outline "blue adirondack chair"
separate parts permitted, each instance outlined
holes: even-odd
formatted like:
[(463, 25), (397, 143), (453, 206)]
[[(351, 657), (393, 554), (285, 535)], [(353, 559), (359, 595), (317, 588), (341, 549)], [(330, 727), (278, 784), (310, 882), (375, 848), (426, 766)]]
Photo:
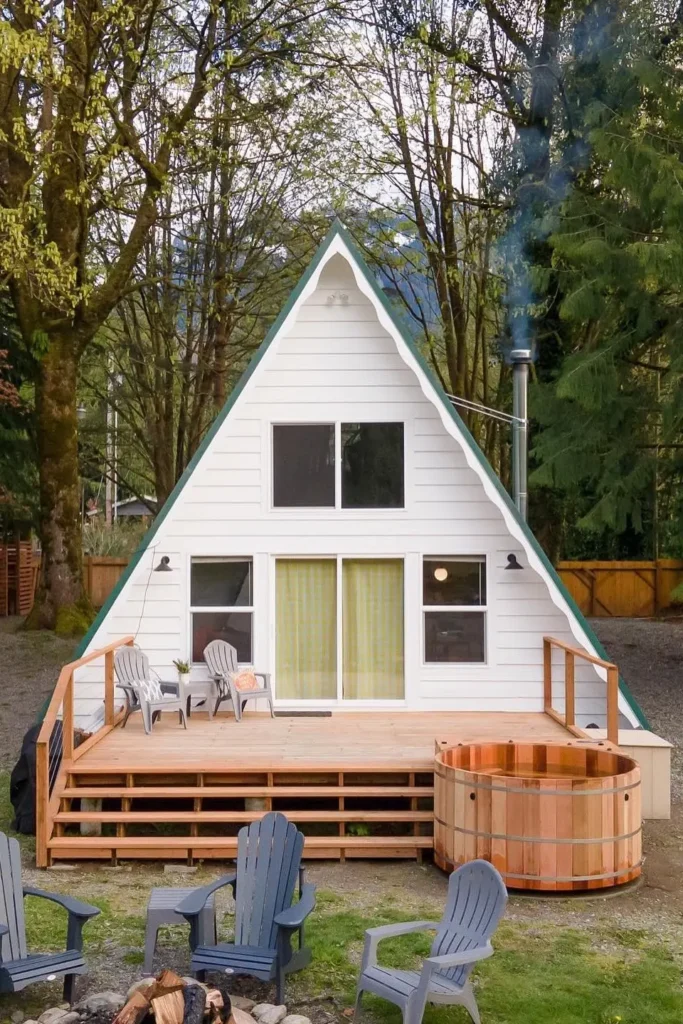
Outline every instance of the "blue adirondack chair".
[[(202, 981), (207, 971), (250, 975), (264, 981), (275, 980), (278, 1004), (284, 1002), (284, 979), (286, 974), (302, 969), (310, 962), (311, 952), (304, 944), (304, 922), (315, 906), (315, 886), (306, 882), (301, 864), (304, 836), (283, 814), (272, 812), (238, 831), (237, 871), (195, 891), (175, 908), (190, 924), (191, 970)], [(214, 945), (198, 945), (199, 915), (211, 893), (228, 884), (232, 886), (236, 906), (234, 943), (218, 943)], [(292, 903), (297, 879), (299, 883), (299, 902)], [(292, 934), (299, 932), (298, 948), (292, 948)]]
[[(404, 1024), (420, 1024), (427, 1002), (465, 1006), (475, 1024), (480, 1024), (480, 1017), (469, 976), (475, 963), (492, 955), (494, 951), (490, 939), (504, 911), (507, 900), (507, 891), (499, 873), (488, 861), (476, 860), (462, 866), (450, 875), (446, 909), (440, 922), (420, 921), (383, 926), (367, 930), (356, 1002), (355, 1019), (358, 1020), (363, 992), (370, 992), (382, 997), (401, 1008)], [(429, 958), (425, 959), (421, 971), (396, 970), (377, 965), (377, 946), (384, 939), (422, 930), (437, 930)]]
[[(73, 999), (75, 976), (87, 972), (82, 952), (82, 929), (85, 922), (100, 913), (99, 909), (69, 897), (22, 885), (19, 842), (0, 832), (0, 993), (17, 992), (34, 982), (64, 977), (64, 999), (71, 1003)], [(27, 953), (23, 899), (27, 895), (45, 898), (61, 905), (68, 913), (66, 951), (62, 953), (32, 954)]]

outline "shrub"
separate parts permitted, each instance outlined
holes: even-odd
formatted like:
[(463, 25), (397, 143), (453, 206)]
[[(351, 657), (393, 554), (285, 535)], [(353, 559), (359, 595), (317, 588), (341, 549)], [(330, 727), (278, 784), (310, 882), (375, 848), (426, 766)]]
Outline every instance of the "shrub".
[(113, 524), (109, 525), (102, 521), (91, 522), (84, 526), (82, 533), (84, 555), (120, 557), (132, 557), (147, 529), (146, 525), (138, 521), (117, 520)]

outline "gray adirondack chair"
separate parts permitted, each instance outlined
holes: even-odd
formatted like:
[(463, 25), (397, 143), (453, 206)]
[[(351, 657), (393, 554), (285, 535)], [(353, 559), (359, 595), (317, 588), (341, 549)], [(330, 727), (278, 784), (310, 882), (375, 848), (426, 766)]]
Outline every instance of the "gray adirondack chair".
[[(75, 975), (86, 973), (86, 967), (82, 952), (82, 929), (85, 922), (100, 913), (99, 909), (72, 898), (22, 885), (19, 841), (0, 833), (0, 993), (16, 992), (35, 982), (64, 977), (64, 999), (73, 1002)], [(27, 953), (23, 899), (27, 895), (44, 898), (60, 904), (68, 913), (66, 951), (62, 953), (32, 954)]]
[(268, 701), (271, 717), (274, 717), (272, 694), (269, 674), (256, 672), (255, 676), (263, 681), (262, 687), (253, 690), (243, 691), (237, 690), (233, 682), (234, 678), (240, 671), (235, 648), (223, 640), (218, 639), (210, 642), (204, 650), (203, 656), (210, 673), (218, 684), (219, 692), (215, 707), (216, 712), (223, 701), (228, 699), (232, 701), (235, 717), (240, 722), (244, 707), (248, 700), (264, 698)]
[[(355, 1020), (359, 1017), (363, 992), (370, 992), (382, 997), (401, 1008), (404, 1024), (420, 1024), (427, 1002), (465, 1006), (475, 1024), (480, 1024), (480, 1016), (469, 976), (475, 963), (492, 955), (494, 951), (490, 939), (504, 911), (507, 900), (507, 891), (499, 872), (486, 860), (474, 860), (453, 872), (450, 876), (447, 905), (441, 922), (420, 921), (383, 926), (367, 930), (357, 994)], [(377, 946), (383, 939), (432, 928), (437, 932), (429, 957), (425, 960), (421, 971), (394, 970), (377, 964)]]
[(131, 646), (123, 646), (116, 651), (114, 661), (117, 684), (123, 690), (126, 697), (126, 711), (122, 729), (133, 711), (141, 710), (146, 734), (150, 733), (154, 722), (162, 711), (178, 711), (180, 723), (186, 728), (186, 701), (180, 692), (179, 683), (169, 682), (162, 682), (157, 673), (150, 667), (149, 660), (141, 649)]
[[(306, 882), (301, 864), (304, 836), (282, 813), (270, 812), (261, 819), (241, 829), (238, 834), (237, 871), (193, 892), (175, 908), (190, 924), (191, 970), (202, 981), (207, 971), (250, 975), (264, 981), (275, 980), (277, 1003), (284, 1003), (284, 975), (303, 968), (310, 962), (311, 952), (304, 944), (304, 922), (315, 906), (315, 886)], [(232, 886), (236, 905), (234, 943), (218, 943), (214, 945), (199, 945), (199, 915), (212, 893), (228, 884)], [(299, 902), (292, 904), (297, 878), (299, 883)], [(298, 932), (298, 948), (292, 948), (292, 934)]]

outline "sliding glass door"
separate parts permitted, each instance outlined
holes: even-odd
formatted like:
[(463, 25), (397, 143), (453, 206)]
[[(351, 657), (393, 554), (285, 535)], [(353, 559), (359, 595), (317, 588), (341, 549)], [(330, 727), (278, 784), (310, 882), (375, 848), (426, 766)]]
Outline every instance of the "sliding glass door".
[(276, 682), (278, 699), (335, 700), (337, 695), (337, 564), (335, 559), (278, 559), (276, 563)]
[(359, 700), (401, 700), (404, 695), (404, 652), (403, 561), (398, 559), (323, 558), (319, 559), (276, 559), (276, 696), (278, 700), (354, 701)]
[(404, 666), (403, 562), (399, 560), (343, 559), (342, 564), (342, 685), (342, 699), (353, 700), (402, 699), (404, 695)]

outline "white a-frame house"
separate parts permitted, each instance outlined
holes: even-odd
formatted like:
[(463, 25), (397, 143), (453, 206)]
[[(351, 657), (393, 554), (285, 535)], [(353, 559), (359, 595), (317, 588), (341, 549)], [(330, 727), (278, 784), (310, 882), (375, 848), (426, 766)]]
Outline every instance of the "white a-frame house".
[[(174, 658), (190, 660), (193, 675), (205, 675), (202, 652), (209, 640), (221, 636), (236, 647), (240, 661), (271, 673), (276, 708), (453, 711), (541, 711), (543, 707), (543, 636), (549, 634), (601, 656), (599, 645), (481, 452), (396, 319), (377, 284), (342, 225), (334, 225), (81, 647), (81, 654), (132, 633), (162, 678), (175, 678)], [(576, 672), (576, 718), (579, 725), (605, 725), (605, 671), (587, 664)], [(80, 722), (89, 724), (102, 708), (101, 669), (78, 671), (76, 710)], [(619, 695), (622, 725), (633, 728), (647, 723), (624, 687)], [(172, 572), (154, 572), (164, 555)]]

